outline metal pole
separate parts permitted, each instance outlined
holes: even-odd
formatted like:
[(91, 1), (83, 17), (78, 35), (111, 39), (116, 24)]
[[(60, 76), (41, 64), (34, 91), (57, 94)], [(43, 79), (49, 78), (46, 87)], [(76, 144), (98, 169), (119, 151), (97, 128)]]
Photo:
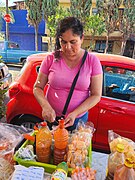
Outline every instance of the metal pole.
[[(9, 38), (9, 26), (7, 22), (6, 23), (6, 39), (8, 42)], [(8, 14), (8, 0), (6, 0), (6, 14)]]

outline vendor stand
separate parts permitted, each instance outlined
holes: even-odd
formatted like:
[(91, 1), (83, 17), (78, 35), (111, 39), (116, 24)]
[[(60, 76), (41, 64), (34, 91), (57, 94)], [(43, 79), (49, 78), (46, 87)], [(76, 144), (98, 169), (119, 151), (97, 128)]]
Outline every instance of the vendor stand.
[[(16, 163), (17, 164), (19, 164), (24, 167), (29, 167), (33, 166), (37, 167), (41, 167), (43, 170), (44, 179), (48, 179), (51, 175), (54, 170), (55, 170), (56, 166), (52, 164), (45, 164), (40, 162), (34, 161), (32, 161), (26, 160), (22, 158), (17, 159), (16, 156), (19, 149), (22, 149), (23, 146), (24, 148), (29, 140), (25, 140), (23, 139), (23, 144), (21, 143), (21, 147), (20, 145), (18, 149), (16, 149), (17, 145), (17, 142), (21, 142), (23, 137), (22, 134), (24, 135), (26, 129), (24, 129), (20, 128), (19, 132), (15, 130), (19, 129), (19, 127), (2, 123), (0, 125), (0, 142), (1, 140), (0, 147), (0, 161), (1, 159), (0, 166), (0, 180), (9, 180), (9, 178), (7, 178), (7, 171), (12, 178), (12, 173), (16, 171), (14, 171), (14, 167), (13, 156)], [(105, 180), (108, 166), (108, 158), (109, 154), (101, 153), (102, 152), (91, 151), (91, 145), (88, 152), (88, 158), (90, 158), (90, 168), (91, 168), (96, 171), (95, 178), (97, 180)], [(114, 152), (117, 144), (122, 143), (123, 144), (125, 149), (124, 153), (126, 157), (132, 159), (133, 163), (135, 162), (135, 144), (133, 141), (116, 134), (111, 130), (109, 134), (113, 134), (112, 135), (109, 142), (111, 152)], [(69, 176), (67, 179), (71, 179)], [(4, 165), (5, 163), (6, 167)], [(16, 151), (14, 152), (15, 149)]]

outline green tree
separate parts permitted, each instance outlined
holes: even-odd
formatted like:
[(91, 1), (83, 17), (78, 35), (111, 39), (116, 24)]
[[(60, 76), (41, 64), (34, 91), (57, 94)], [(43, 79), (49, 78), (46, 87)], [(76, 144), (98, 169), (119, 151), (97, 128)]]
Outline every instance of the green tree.
[(38, 51), (38, 31), (39, 23), (41, 22), (42, 18), (42, 11), (41, 13), (42, 5), (42, 0), (25, 0), (25, 1), (27, 8), (27, 13), (28, 11), (27, 15), (27, 19), (29, 24), (33, 26), (34, 26), (35, 30), (35, 50)]
[(49, 34), (51, 37), (55, 37), (56, 32), (56, 28), (59, 21), (64, 18), (70, 15), (69, 14), (69, 13), (66, 8), (65, 10), (64, 8), (60, 6), (56, 9), (56, 13), (57, 14), (48, 16), (48, 21), (47, 26), (49, 30), (50, 33)]
[(4, 116), (5, 116), (6, 111), (6, 107), (5, 102), (4, 104), (6, 90), (3, 90), (2, 88), (2, 84), (0, 81), (0, 119)]
[(105, 25), (106, 31), (106, 44), (105, 53), (107, 53), (108, 47), (109, 36), (111, 32), (112, 33), (115, 30), (116, 26), (115, 27), (116, 23), (116, 20), (118, 16), (118, 8), (120, 4), (120, 1), (118, 0), (109, 0), (111, 1), (106, 0), (102, 1), (104, 0), (97, 0), (96, 5), (97, 6), (99, 15), (101, 15), (103, 17)]
[(56, 10), (59, 5), (59, 0), (42, 0), (42, 10), (44, 15), (44, 19), (45, 19), (47, 23), (48, 21), (48, 17), (52, 15), (55, 15), (56, 14)]
[(80, 21), (84, 23), (84, 25), (85, 27), (85, 23), (88, 16), (90, 16), (90, 11), (92, 3), (92, 0), (70, 0), (70, 8), (68, 8), (68, 10), (71, 16), (73, 16), (77, 17)]
[[(5, 116), (6, 110), (6, 106), (4, 102), (5, 98), (5, 93), (8, 91), (2, 88), (2, 82), (0, 82), (0, 119)], [(3, 62), (2, 57), (1, 55), (0, 59), (0, 63), (2, 63)]]
[(102, 17), (97, 14), (98, 15), (92, 15), (87, 17), (85, 27), (85, 32), (86, 30), (87, 34), (91, 34), (90, 49), (93, 50), (94, 48), (94, 37), (97, 35), (101, 35), (104, 31), (105, 33), (105, 25), (103, 19), (103, 17)]
[[(121, 55), (123, 55), (125, 48), (127, 40), (129, 39), (131, 34), (135, 34), (135, 1), (133, 0), (125, 0), (123, 1), (124, 9), (121, 9), (121, 13), (119, 15), (119, 22), (118, 26), (120, 33), (121, 31), (122, 37), (121, 53)], [(134, 48), (133, 57), (134, 59), (135, 51), (135, 46)], [(123, 14), (122, 12), (123, 10)]]
[(65, 10), (64, 8), (59, 6), (56, 10), (56, 14), (54, 15), (52, 15), (48, 16), (48, 21), (47, 25), (49, 32), (50, 39), (50, 43), (51, 49), (49, 50), (53, 50), (52, 45), (52, 38), (55, 37), (56, 32), (56, 28), (59, 21), (65, 17), (69, 16), (69, 14), (66, 8)]
[(46, 21), (47, 28), (49, 31), (50, 39), (50, 43), (51, 49), (52, 51), (52, 38), (51, 35), (52, 37), (55, 31), (54, 28), (56, 27), (55, 24), (56, 26), (55, 20), (56, 22), (55, 18), (57, 11), (57, 9), (59, 5), (59, 0), (42, 0), (42, 9), (45, 21)]

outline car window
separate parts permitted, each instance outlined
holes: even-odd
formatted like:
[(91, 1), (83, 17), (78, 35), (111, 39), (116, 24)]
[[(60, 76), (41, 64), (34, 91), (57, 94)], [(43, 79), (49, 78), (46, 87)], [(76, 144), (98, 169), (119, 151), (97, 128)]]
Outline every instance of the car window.
[(40, 67), (40, 66), (36, 66), (36, 71), (38, 75)]
[(135, 102), (135, 71), (121, 68), (108, 66), (104, 66), (103, 68), (104, 72), (103, 91), (103, 96), (106, 96), (111, 97), (128, 101), (133, 102)]
[(18, 49), (19, 47), (20, 46), (16, 43), (9, 42), (8, 44), (8, 48)]

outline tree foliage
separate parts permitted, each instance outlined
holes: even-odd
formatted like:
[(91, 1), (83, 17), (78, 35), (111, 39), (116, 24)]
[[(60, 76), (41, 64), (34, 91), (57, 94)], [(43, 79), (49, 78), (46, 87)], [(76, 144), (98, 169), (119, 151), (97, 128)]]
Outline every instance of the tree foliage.
[(111, 1), (106, 0), (102, 1), (104, 0), (97, 0), (96, 5), (97, 6), (99, 15), (101, 15), (103, 17), (105, 25), (106, 33), (107, 33), (106, 38), (106, 44), (105, 53), (106, 53), (108, 49), (108, 45), (109, 37), (110, 33), (111, 33), (115, 30), (116, 26), (116, 24), (118, 16), (118, 8), (120, 4), (120, 1), (118, 0), (109, 0)]
[(97, 35), (101, 35), (105, 30), (105, 25), (103, 21), (103, 17), (98, 15), (98, 14), (96, 15), (92, 15), (87, 17), (85, 26), (85, 30), (87, 34), (91, 34), (92, 40), (90, 42), (90, 49), (93, 50), (94, 48), (94, 37)]
[[(124, 53), (125, 48), (127, 40), (129, 39), (131, 34), (135, 34), (135, 1), (133, 0), (124, 0), (123, 3), (124, 7), (123, 12), (123, 14), (120, 14), (118, 27), (120, 32), (121, 32), (122, 36), (122, 42), (121, 51), (121, 55), (125, 54)], [(134, 49), (135, 51), (135, 48)]]
[(38, 28), (40, 21), (41, 23), (42, 17), (42, 11), (41, 13), (42, 5), (42, 0), (25, 0), (25, 1), (27, 8), (27, 13), (28, 11), (27, 15), (27, 19), (29, 24), (33, 26), (34, 26), (35, 30), (35, 49), (37, 52), (38, 48)]
[(48, 17), (48, 21), (47, 25), (49, 32), (50, 39), (50, 43), (51, 49), (49, 50), (53, 50), (52, 43), (52, 37), (55, 37), (57, 25), (59, 21), (65, 17), (69, 16), (69, 14), (67, 10), (62, 8), (62, 6), (61, 8), (60, 6), (56, 8), (56, 13), (53, 15), (49, 15)]
[(59, 4), (59, 0), (42, 0), (42, 10), (44, 15), (44, 19), (45, 19), (47, 23), (48, 21), (48, 17), (50, 16), (54, 16), (56, 13), (56, 9), (58, 8)]
[(52, 37), (54, 36), (55, 30), (56, 20), (55, 16), (56, 18), (57, 9), (59, 5), (59, 0), (42, 0), (42, 10), (44, 18), (46, 22), (47, 28), (49, 31), (50, 41), (50, 45), (51, 49), (49, 50), (52, 50)]
[(68, 10), (71, 16), (73, 16), (77, 17), (80, 21), (84, 23), (84, 26), (86, 21), (86, 20), (89, 15), (90, 17), (90, 11), (92, 3), (92, 0), (70, 0), (70, 4), (71, 4), (70, 8), (68, 8)]
[[(5, 13), (6, 15), (6, 7), (0, 7), (0, 31), (2, 27), (2, 18), (3, 20)], [(15, 21), (13, 13), (9, 10), (11, 9), (8, 9), (9, 13), (11, 17), (11, 23), (14, 23)]]
[(68, 16), (69, 16), (69, 11), (68, 13), (67, 9), (63, 9), (63, 8), (59, 6), (56, 10), (56, 14), (54, 15), (52, 15), (48, 16), (48, 21), (47, 26), (49, 30), (50, 34), (48, 34), (52, 37), (54, 37), (56, 33), (56, 28), (59, 21), (64, 18)]
[[(6, 106), (4, 102), (5, 98), (5, 94), (7, 91), (7, 90), (2, 88), (3, 83), (1, 81), (0, 84), (0, 119), (5, 116), (6, 110)], [(1, 59), (3, 57), (0, 57), (0, 63), (4, 61)]]
[(0, 82), (0, 119), (4, 116), (5, 116), (6, 111), (6, 107), (5, 102), (4, 104), (6, 90), (3, 90), (1, 87), (2, 87), (2, 83)]

